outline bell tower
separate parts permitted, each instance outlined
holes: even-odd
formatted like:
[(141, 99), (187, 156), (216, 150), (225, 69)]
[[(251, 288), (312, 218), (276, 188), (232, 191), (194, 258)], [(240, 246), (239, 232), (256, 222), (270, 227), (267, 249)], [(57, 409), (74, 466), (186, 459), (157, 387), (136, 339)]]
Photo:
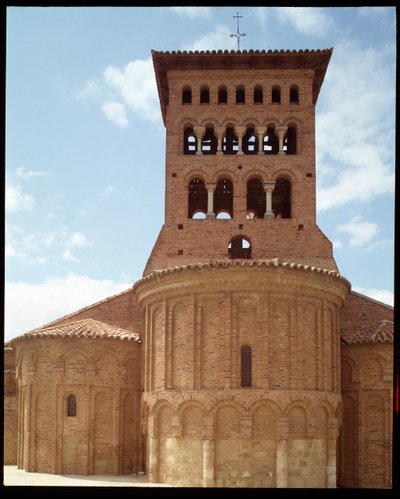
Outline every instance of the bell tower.
[(337, 271), (332, 252), (332, 245), (316, 225), (315, 108), (318, 96), (333, 49), (320, 50), (271, 50), (183, 52), (152, 52), (163, 119), (166, 127), (166, 178), (165, 221), (143, 275), (155, 270), (182, 265), (228, 259), (280, 259)]

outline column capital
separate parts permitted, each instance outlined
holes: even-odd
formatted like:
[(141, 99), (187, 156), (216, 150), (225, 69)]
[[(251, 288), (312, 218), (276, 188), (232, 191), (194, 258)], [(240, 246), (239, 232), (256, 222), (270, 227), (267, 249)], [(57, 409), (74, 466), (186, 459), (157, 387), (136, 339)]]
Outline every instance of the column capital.
[(282, 138), (283, 138), (287, 131), (288, 127), (286, 126), (277, 126), (276, 128), (275, 126), (275, 131), (279, 138), (282, 134)]
[(267, 127), (265, 126), (256, 126), (255, 129), (255, 133), (258, 135), (263, 134), (267, 131)]
[(273, 191), (275, 187), (276, 181), (264, 181), (263, 183), (264, 191), (268, 191), (272, 192)]
[(217, 182), (215, 181), (206, 181), (205, 184), (206, 190), (209, 191), (214, 191), (216, 188)]
[(223, 137), (226, 130), (226, 128), (221, 126), (217, 126), (219, 127), (215, 127), (214, 130), (215, 135), (217, 138), (221, 138)]
[(245, 134), (246, 131), (246, 127), (244, 126), (234, 126), (234, 130), (237, 135), (241, 137)]

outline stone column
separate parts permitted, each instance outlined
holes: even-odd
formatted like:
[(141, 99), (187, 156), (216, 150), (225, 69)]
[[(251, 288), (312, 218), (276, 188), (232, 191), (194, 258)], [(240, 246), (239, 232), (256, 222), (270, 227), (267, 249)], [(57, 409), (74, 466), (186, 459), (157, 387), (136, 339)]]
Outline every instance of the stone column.
[(272, 210), (272, 193), (274, 189), (275, 185), (275, 181), (267, 181), (263, 183), (263, 185), (266, 195), (266, 211), (264, 215), (264, 218), (270, 218), (274, 217), (274, 214)]
[(215, 454), (215, 445), (214, 440), (210, 439), (204, 439), (203, 442), (203, 487), (214, 487), (214, 476)]
[(279, 150), (278, 154), (285, 154), (285, 152), (283, 150), (284, 142), (284, 138), (287, 131), (287, 126), (282, 126), (280, 127), (276, 127), (276, 129), (275, 130), (278, 136), (279, 142)]
[(234, 130), (238, 138), (238, 153), (236, 153), (242, 155), (244, 154), (242, 150), (242, 142), (243, 136), (244, 136), (246, 131), (246, 127), (240, 126), (235, 126)]
[(263, 144), (264, 136), (266, 132), (266, 127), (257, 127), (256, 126), (255, 131), (258, 137), (258, 155), (263, 155), (264, 153), (263, 148)]
[(213, 202), (215, 187), (216, 189), (216, 182), (206, 182), (205, 184), (207, 191), (208, 196), (207, 199), (207, 211), (206, 218), (210, 219), (215, 217)]
[(149, 477), (149, 481), (153, 483), (158, 482), (158, 471), (159, 465), (158, 461), (159, 447), (159, 441), (158, 437), (154, 436), (149, 436), (149, 450), (148, 448), (149, 455), (148, 465), (149, 465), (148, 475)]
[(287, 439), (278, 439), (276, 449), (276, 488), (287, 488), (287, 477), (288, 473), (287, 458)]
[(222, 142), (225, 130), (225, 128), (221, 127), (216, 127), (214, 131), (218, 141), (217, 148), (217, 155), (223, 155), (222, 146)]
[(326, 440), (327, 452), (326, 478), (326, 488), (336, 488), (337, 471), (336, 468), (336, 439), (329, 438)]
[(197, 148), (196, 154), (202, 154), (201, 147), (201, 143), (203, 138), (205, 134), (205, 127), (203, 126), (196, 126), (198, 127), (193, 127), (193, 131), (196, 138)]

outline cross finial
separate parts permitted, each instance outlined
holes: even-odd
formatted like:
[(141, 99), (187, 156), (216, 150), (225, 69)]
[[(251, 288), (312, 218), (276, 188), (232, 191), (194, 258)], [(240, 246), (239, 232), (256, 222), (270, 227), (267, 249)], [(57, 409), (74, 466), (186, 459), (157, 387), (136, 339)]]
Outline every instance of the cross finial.
[(235, 37), (237, 38), (238, 50), (240, 50), (240, 37), (244, 36), (248, 36), (244, 33), (240, 33), (239, 28), (239, 18), (241, 18), (244, 16), (239, 16), (239, 15), (238, 11), (236, 14), (237, 15), (232, 17), (237, 19), (237, 32), (234, 34), (230, 34), (230, 37)]

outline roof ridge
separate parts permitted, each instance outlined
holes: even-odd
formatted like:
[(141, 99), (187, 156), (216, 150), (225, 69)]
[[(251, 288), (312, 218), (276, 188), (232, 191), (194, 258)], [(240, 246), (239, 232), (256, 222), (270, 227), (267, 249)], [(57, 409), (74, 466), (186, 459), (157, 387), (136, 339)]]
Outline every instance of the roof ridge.
[(85, 318), (57, 325), (45, 326), (29, 331), (10, 340), (7, 344), (12, 346), (15, 341), (23, 339), (27, 339), (41, 337), (71, 337), (73, 336), (91, 338), (121, 339), (133, 340), (141, 343), (140, 334), (121, 328), (121, 327), (91, 318)]
[(346, 278), (342, 276), (335, 270), (330, 270), (310, 265), (287, 261), (281, 262), (279, 258), (272, 258), (274, 259), (242, 260), (244, 259), (218, 260), (211, 260), (207, 262), (188, 264), (180, 266), (170, 267), (163, 269), (155, 270), (149, 274), (143, 277), (134, 283), (132, 289), (134, 289), (143, 282), (162, 275), (169, 274), (186, 270), (191, 269), (213, 268), (235, 266), (271, 266), (296, 269), (320, 273), (339, 278), (348, 284), (349, 288), (352, 286)]

